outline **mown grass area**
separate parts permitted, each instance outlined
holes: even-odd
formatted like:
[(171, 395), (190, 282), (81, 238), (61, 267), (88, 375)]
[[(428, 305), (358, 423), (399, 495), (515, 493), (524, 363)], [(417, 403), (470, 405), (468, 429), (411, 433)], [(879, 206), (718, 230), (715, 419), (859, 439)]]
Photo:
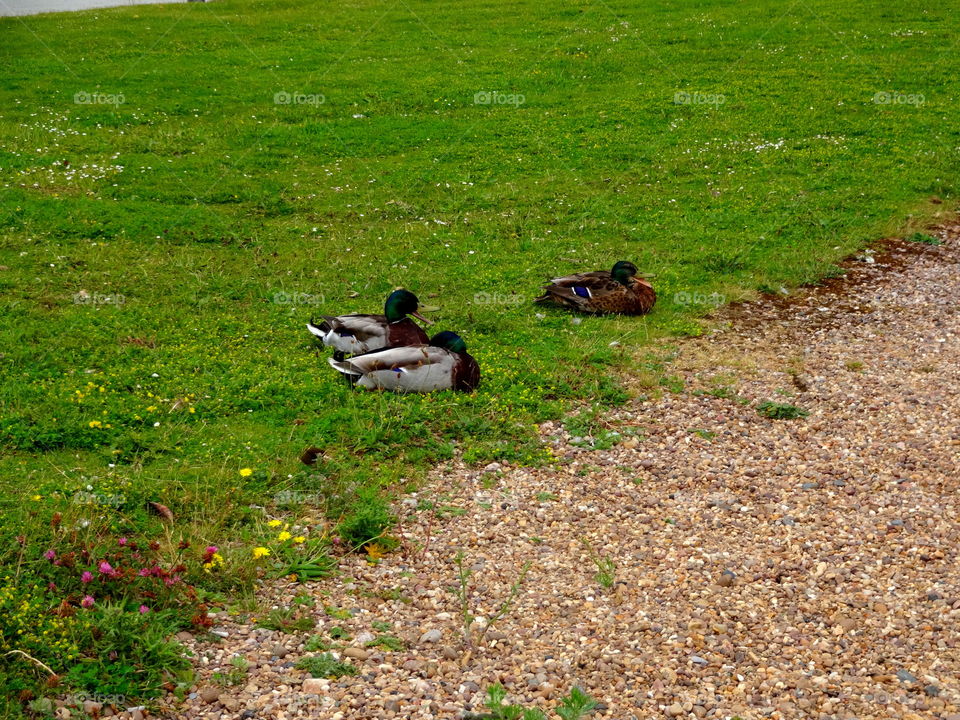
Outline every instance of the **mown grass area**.
[[(413, 482), (424, 469), (459, 452), (469, 462), (549, 463), (534, 428), (578, 399), (604, 406), (627, 398), (616, 373), (658, 371), (643, 348), (652, 336), (697, 333), (699, 316), (714, 303), (811, 282), (831, 273), (838, 258), (891, 231), (916, 226), (953, 202), (960, 157), (955, 13), (900, 1), (872, 10), (848, 0), (795, 3), (538, 2), (387, 2), (220, 1), (0, 20), (3, 78), (0, 94), (0, 273), (4, 321), (0, 327), (0, 475), (5, 596), (0, 592), (3, 651), (21, 647), (68, 679), (60, 689), (43, 691), (45, 672), (19, 655), (7, 657), (6, 697), (73, 688), (137, 699), (176, 681), (166, 649), (146, 657), (139, 646), (104, 653), (104, 635), (135, 621), (166, 630), (203, 621), (203, 608), (249, 589), (254, 578), (294, 572), (310, 578), (327, 570), (326, 553), (359, 546), (390, 526), (384, 494)], [(376, 310), (396, 286), (407, 286), (432, 306), (439, 328), (459, 331), (483, 367), (483, 384), (473, 395), (402, 397), (351, 393), (326, 365), (303, 326), (312, 314)], [(627, 258), (655, 276), (660, 302), (648, 318), (571, 318), (529, 305), (543, 277), (611, 265)], [(11, 630), (56, 617), (58, 645), (41, 633), (28, 641)], [(307, 445), (324, 450), (313, 469), (297, 461)], [(162, 503), (175, 517), (167, 520), (148, 503)], [(64, 617), (43, 614), (65, 600)], [(117, 575), (98, 572), (107, 559)]]

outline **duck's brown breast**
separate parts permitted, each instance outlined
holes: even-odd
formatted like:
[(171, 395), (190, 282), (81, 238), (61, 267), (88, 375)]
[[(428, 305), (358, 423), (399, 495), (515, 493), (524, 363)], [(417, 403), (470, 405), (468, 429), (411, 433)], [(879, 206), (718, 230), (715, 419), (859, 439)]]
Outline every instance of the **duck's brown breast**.
[(425, 344), (429, 344), (429, 338), (423, 329), (409, 318), (404, 319), (394, 323), (390, 323), (388, 327), (388, 347), (394, 347)]
[(454, 366), (453, 371), (452, 386), (454, 390), (465, 392), (471, 392), (479, 385), (480, 379), (480, 369), (478, 364), (472, 356), (466, 353), (459, 353), (457, 361)]

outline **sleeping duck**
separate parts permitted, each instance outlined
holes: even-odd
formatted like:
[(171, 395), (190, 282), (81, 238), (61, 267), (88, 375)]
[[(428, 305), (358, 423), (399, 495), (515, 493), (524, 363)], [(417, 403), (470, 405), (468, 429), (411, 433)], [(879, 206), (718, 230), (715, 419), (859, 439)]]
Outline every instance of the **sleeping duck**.
[(544, 287), (544, 295), (535, 298), (535, 302), (548, 302), (585, 313), (638, 315), (650, 312), (656, 302), (656, 294), (650, 282), (642, 277), (637, 277), (638, 271), (635, 265), (628, 261), (618, 261), (610, 271), (598, 271), (582, 273), (556, 278)]
[(348, 355), (355, 355), (397, 346), (428, 344), (428, 337), (424, 330), (407, 316), (412, 315), (428, 325), (432, 323), (419, 313), (419, 300), (412, 292), (402, 289), (392, 292), (386, 299), (383, 315), (367, 314), (355, 314), (339, 316), (321, 316), (323, 321), (318, 324), (311, 320), (307, 325), (308, 331), (321, 339), (324, 345), (333, 348), (335, 360), (342, 360)]
[(427, 343), (386, 349), (342, 360), (328, 359), (332, 367), (355, 380), (355, 384), (370, 390), (388, 390), (405, 393), (421, 393), (449, 389), (469, 392), (476, 388), (480, 380), (480, 369), (475, 359), (466, 352), (466, 345), (460, 336), (450, 331), (436, 333)]

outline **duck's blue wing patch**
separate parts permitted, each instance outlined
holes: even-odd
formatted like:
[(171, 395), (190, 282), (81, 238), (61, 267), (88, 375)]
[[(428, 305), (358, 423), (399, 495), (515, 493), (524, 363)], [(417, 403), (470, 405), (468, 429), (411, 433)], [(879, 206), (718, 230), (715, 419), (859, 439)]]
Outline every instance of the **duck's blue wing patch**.
[(573, 286), (572, 289), (574, 293), (578, 296), (582, 298), (591, 298), (591, 293), (589, 288), (581, 286)]

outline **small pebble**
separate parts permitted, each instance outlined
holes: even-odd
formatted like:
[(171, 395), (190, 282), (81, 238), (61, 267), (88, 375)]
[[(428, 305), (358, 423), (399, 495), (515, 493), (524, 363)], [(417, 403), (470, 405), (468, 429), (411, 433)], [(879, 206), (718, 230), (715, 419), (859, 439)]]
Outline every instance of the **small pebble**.
[(905, 669), (897, 670), (896, 677), (903, 682), (910, 683), (917, 682), (917, 677)]
[(318, 694), (325, 693), (329, 686), (329, 681), (322, 678), (308, 678), (304, 680), (301, 688), (303, 693), (312, 694)]
[(362, 648), (352, 647), (344, 649), (343, 653), (344, 657), (351, 658), (362, 662), (368, 659), (371, 654), (368, 650)]
[(436, 643), (442, 639), (442, 632), (437, 629), (432, 629), (423, 633), (420, 637), (420, 643)]
[(717, 581), (717, 584), (722, 587), (728, 587), (733, 585), (736, 578), (735, 573), (728, 569), (727, 569), (722, 572)]

